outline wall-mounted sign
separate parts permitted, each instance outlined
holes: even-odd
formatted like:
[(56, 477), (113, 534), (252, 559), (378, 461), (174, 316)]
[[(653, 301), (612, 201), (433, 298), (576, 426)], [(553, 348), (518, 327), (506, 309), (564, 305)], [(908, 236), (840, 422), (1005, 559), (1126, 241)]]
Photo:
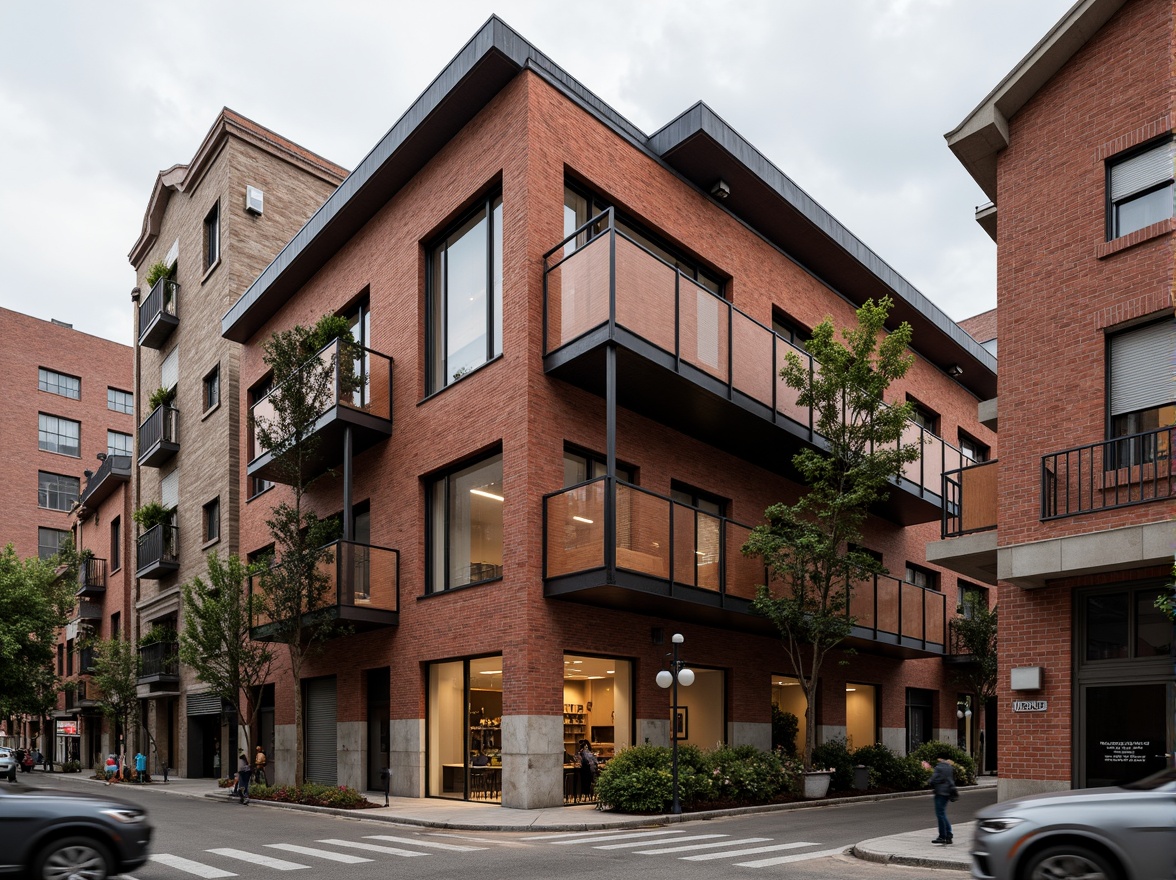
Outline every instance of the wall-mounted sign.
[(1012, 708), (1014, 712), (1043, 712), (1047, 711), (1047, 701), (1043, 700), (1015, 700), (1012, 704)]

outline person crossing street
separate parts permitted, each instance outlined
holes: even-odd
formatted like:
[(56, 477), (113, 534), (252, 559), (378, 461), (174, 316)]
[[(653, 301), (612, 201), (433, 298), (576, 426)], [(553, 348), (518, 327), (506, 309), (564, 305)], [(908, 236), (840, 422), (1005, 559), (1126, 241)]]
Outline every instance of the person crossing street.
[(237, 773), (237, 791), (242, 805), (247, 805), (249, 801), (248, 794), (251, 775), (251, 768), (248, 758), (243, 749), (240, 749)]

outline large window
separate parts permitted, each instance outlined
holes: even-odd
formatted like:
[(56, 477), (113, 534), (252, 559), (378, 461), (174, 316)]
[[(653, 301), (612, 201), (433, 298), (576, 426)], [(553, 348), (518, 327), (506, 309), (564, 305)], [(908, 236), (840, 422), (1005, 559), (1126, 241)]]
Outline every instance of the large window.
[(502, 576), (503, 543), (503, 508), (504, 500), (502, 454), (492, 457), (450, 473), (434, 481), (429, 488), (429, 592), (436, 592), (477, 582), (492, 580)]
[(107, 452), (111, 455), (133, 455), (133, 449), (134, 439), (132, 435), (110, 430), (108, 430), (108, 447)]
[(964, 465), (989, 461), (990, 447), (960, 429), (958, 433), (959, 449), (966, 460)]
[(1170, 656), (1173, 634), (1172, 622), (1154, 604), (1162, 590), (1149, 586), (1131, 590), (1125, 589), (1088, 595), (1084, 599), (1083, 613), (1085, 641), (1083, 654), (1085, 662)]
[(500, 655), (430, 664), (428, 674), (427, 737), (427, 795), (461, 799), (500, 800), (502, 780), (503, 659)]
[(202, 514), (202, 541), (206, 544), (218, 540), (220, 536), (220, 507), (219, 496), (203, 505)]
[(40, 507), (60, 511), (69, 511), (74, 503), (78, 500), (80, 491), (80, 480), (76, 477), (45, 472), (38, 472), (39, 483), (38, 502)]
[(109, 387), (108, 388), (108, 409), (118, 412), (129, 414), (133, 414), (134, 410), (134, 399), (132, 393)]
[[(272, 375), (260, 382), (249, 390), (249, 402), (251, 407), (260, 401), (269, 393), (273, 386)], [(273, 487), (273, 482), (256, 475), (249, 478), (249, 498), (251, 499)], [(250, 457), (254, 458), (260, 453), (260, 449), (256, 447), (255, 432), (250, 431), (251, 442)]]
[(429, 394), (438, 391), (502, 353), (502, 197), (496, 194), (486, 200), (431, 248), (428, 270), (428, 320)]
[(693, 586), (716, 591), (721, 588), (722, 548), (721, 518), (725, 512), (726, 501), (683, 484), (673, 483), (670, 497), (676, 504), (673, 513), (675, 568), (675, 579)]
[(46, 560), (57, 554), (63, 545), (70, 540), (70, 531), (40, 527), (38, 531), (38, 553), (40, 559)]
[(930, 590), (939, 590), (939, 573), (908, 561), (906, 564), (905, 575), (906, 582)]
[(1108, 239), (1114, 239), (1167, 219), (1173, 217), (1173, 141), (1169, 138), (1160, 143), (1152, 145), (1108, 163)]
[(39, 450), (76, 457), (80, 457), (80, 422), (47, 414), (39, 413)]
[[(1170, 318), (1112, 335), (1109, 340), (1109, 406), (1111, 438), (1131, 437), (1176, 424), (1176, 394), (1172, 379), (1172, 354), (1176, 349), (1176, 323)], [(1153, 461), (1169, 454), (1167, 431), (1150, 436), (1115, 444), (1111, 465), (1119, 467)]]
[(80, 378), (57, 372), (43, 368), (39, 368), (39, 377), (38, 386), (40, 390), (66, 397), (73, 399), (80, 399)]

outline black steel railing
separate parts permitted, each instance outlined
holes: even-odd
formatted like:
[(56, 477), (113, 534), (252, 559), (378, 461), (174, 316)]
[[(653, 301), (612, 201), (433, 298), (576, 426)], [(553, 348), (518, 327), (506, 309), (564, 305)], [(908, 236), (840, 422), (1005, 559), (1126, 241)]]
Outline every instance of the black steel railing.
[(1044, 455), (1041, 468), (1041, 520), (1048, 520), (1173, 498), (1174, 482), (1171, 461), (1173, 442), (1176, 438), (1176, 425), (1098, 442)]
[(162, 404), (155, 409), (139, 427), (139, 444), (140, 454), (145, 454), (160, 442), (166, 442), (178, 444), (178, 410), (169, 404)]
[(129, 472), (131, 467), (131, 456), (125, 455), (108, 454), (103, 461), (102, 465), (88, 478), (79, 500), (80, 504), (85, 505), (93, 492), (98, 487), (116, 470)]
[(179, 662), (178, 657), (178, 644), (174, 642), (158, 642), (139, 647), (140, 669), (139, 674), (141, 678), (166, 676), (171, 677), (178, 677)]
[(103, 591), (106, 587), (106, 559), (90, 557), (81, 561), (78, 571), (78, 593), (92, 591)]
[(941, 537), (946, 539), (976, 532), (991, 530), (997, 528), (997, 459), (949, 471), (944, 474), (943, 501), (941, 528)]
[(167, 315), (178, 318), (177, 308), (180, 286), (176, 280), (172, 278), (165, 277), (158, 279), (140, 306), (139, 313), (140, 341), (147, 335), (152, 326), (161, 315)]
[(159, 563), (178, 563), (178, 527), (173, 525), (155, 525), (138, 538), (137, 547), (137, 570), (142, 570)]

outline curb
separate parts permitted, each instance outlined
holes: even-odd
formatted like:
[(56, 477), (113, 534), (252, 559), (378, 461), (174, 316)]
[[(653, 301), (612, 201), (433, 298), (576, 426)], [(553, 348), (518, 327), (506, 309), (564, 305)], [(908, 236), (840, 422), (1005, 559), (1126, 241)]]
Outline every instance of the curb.
[(883, 864), (951, 870), (970, 872), (971, 868), (970, 861), (962, 862), (956, 860), (878, 852), (867, 848), (872, 841), (868, 841), (852, 846), (849, 851), (852, 855), (861, 860)]

